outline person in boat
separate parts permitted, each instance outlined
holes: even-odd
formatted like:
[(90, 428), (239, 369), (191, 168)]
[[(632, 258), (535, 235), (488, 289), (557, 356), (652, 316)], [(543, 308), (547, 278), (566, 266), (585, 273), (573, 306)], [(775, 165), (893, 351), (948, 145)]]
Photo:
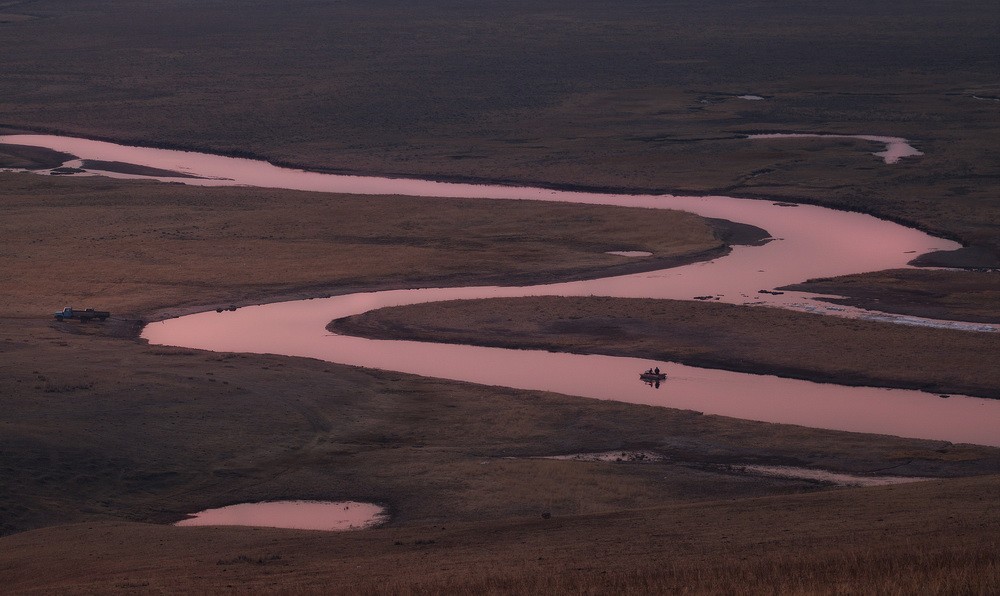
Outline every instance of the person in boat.
[(655, 374), (658, 375), (660, 374), (660, 370), (657, 366), (655, 369)]

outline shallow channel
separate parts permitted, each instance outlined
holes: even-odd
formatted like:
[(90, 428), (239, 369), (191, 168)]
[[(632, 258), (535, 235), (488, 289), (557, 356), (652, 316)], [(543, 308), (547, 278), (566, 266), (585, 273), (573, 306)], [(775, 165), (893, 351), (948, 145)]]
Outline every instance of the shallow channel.
[[(813, 295), (795, 292), (770, 293), (770, 289), (812, 278), (904, 267), (914, 254), (958, 248), (959, 244), (866, 215), (804, 205), (791, 208), (781, 203), (716, 196), (622, 195), (323, 174), (280, 168), (264, 162), (176, 151), (125, 147), (107, 143), (42, 135), (0, 136), (0, 142), (42, 146), (72, 154), (83, 160), (129, 163), (196, 176), (173, 180), (194, 185), (247, 185), (357, 194), (395, 194), (415, 196), (537, 200), (683, 210), (707, 217), (728, 219), (765, 228), (775, 239), (760, 247), (737, 246), (727, 257), (665, 270), (593, 280), (526, 287), (476, 287), (373, 292), (196, 314), (149, 324), (142, 335), (151, 343), (221, 351), (281, 354), (450, 379), (693, 410), (734, 417), (823, 428), (1000, 446), (1000, 401), (956, 396), (946, 399), (916, 391), (850, 387), (621, 358), (355, 338), (330, 334), (324, 328), (330, 320), (382, 307), (454, 299), (547, 295), (673, 298), (689, 300), (699, 296), (735, 304), (772, 306), (830, 314), (992, 332), (996, 326), (897, 317), (816, 302)], [(657, 363), (669, 376), (657, 391), (639, 382), (637, 374)], [(869, 137), (882, 143), (891, 137)]]

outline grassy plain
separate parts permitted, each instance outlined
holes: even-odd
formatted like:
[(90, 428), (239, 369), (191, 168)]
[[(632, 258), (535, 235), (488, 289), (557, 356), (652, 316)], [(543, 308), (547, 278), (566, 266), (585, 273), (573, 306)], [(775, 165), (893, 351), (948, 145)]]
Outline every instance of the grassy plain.
[[(415, 284), (453, 286), (474, 283), (532, 283), (556, 277), (570, 279), (612, 271), (626, 272), (717, 256), (726, 250), (708, 222), (691, 214), (658, 210), (587, 207), (523, 201), (487, 201), (339, 195), (240, 188), (202, 189), (173, 184), (123, 182), (101, 178), (69, 179), (0, 172), (0, 200), (5, 282), (0, 287), (5, 316), (44, 316), (66, 304), (107, 309), (126, 317), (147, 318), (159, 311), (177, 312), (212, 305), (243, 305), (261, 300), (346, 293), (353, 288), (408, 287)], [(656, 254), (652, 264), (604, 253), (615, 250), (643, 250)]]
[[(844, 502), (831, 509), (819, 483), (748, 475), (729, 466), (750, 463), (812, 467), (866, 475), (888, 474), (939, 478), (995, 473), (1000, 470), (1000, 449), (833, 432), (704, 416), (697, 413), (423, 379), (278, 356), (217, 354), (148, 346), (134, 340), (138, 319), (193, 309), (197, 304), (228, 304), (430, 280), (440, 283), (587, 275), (615, 269), (626, 259), (604, 254), (607, 248), (651, 249), (659, 255), (692, 258), (719, 246), (708, 225), (674, 213), (604, 208), (580, 210), (536, 203), (364, 198), (253, 189), (199, 189), (163, 184), (2, 174), (9, 315), (0, 320), (1, 465), (6, 480), (0, 493), (0, 575), (8, 585), (45, 591), (127, 591), (168, 585), (187, 590), (264, 589), (406, 592), (410, 590), (671, 589), (689, 583), (696, 590), (721, 589), (756, 574), (764, 585), (788, 586), (788, 575), (816, 565), (819, 558), (800, 555), (804, 540), (814, 545), (836, 543), (834, 536), (869, 529), (871, 519), (853, 513), (859, 502), (871, 503), (870, 493), (835, 490)], [(952, 498), (956, 525), (939, 509), (929, 532), (941, 532), (934, 546), (911, 542), (911, 512), (942, 499), (936, 483), (921, 483), (902, 509), (889, 488), (870, 515), (882, 517), (891, 555), (881, 534), (856, 539), (804, 587), (836, 576), (852, 585), (898, 585), (898, 569), (930, 564), (934, 583), (973, 588), (996, 574), (985, 554), (995, 522), (969, 498)], [(299, 532), (198, 530), (188, 533), (159, 525), (182, 518), (187, 512), (244, 501), (313, 498), (384, 503), (392, 512), (391, 528), (342, 537)], [(730, 507), (772, 512), (794, 505), (755, 499), (816, 495), (817, 502), (791, 501), (824, 530), (828, 543), (814, 541), (809, 527), (775, 526), (782, 512), (743, 520), (737, 533)], [(666, 458), (662, 463), (588, 463), (534, 459), (535, 456), (632, 449), (650, 450)], [(85, 300), (120, 314), (106, 324), (54, 323), (47, 313), (63, 303)], [(598, 537), (608, 553), (596, 564), (576, 551)], [(60, 560), (60, 572), (39, 574), (36, 566)], [(632, 542), (652, 549), (656, 559), (640, 559)], [(885, 568), (876, 572), (857, 562), (874, 556)], [(715, 572), (730, 556), (742, 561), (725, 573)], [(766, 536), (766, 557), (753, 554)], [(659, 561), (679, 561), (666, 572)]]
[[(195, 308), (399, 285), (573, 277), (621, 265), (601, 251), (652, 246), (701, 251), (705, 228), (686, 222), (695, 237), (674, 241), (604, 216), (518, 205), (342, 198), (236, 189), (214, 192), (100, 180), (47, 180), (0, 175), (4, 205), (0, 388), (0, 528), (0, 576), (16, 591), (242, 590), (311, 591), (915, 592), (983, 592), (997, 584), (995, 475), (862, 490), (830, 490), (812, 482), (735, 475), (726, 464), (751, 462), (942, 477), (998, 473), (998, 450), (744, 422), (675, 411), (436, 381), (279, 357), (226, 355), (154, 348), (136, 342), (130, 320), (90, 326), (56, 325), (45, 313), (80, 299), (143, 319)], [(988, 0), (808, 3), (735, 0), (712, 2), (509, 0), (481, 3), (292, 0), (231, 3), (30, 0), (4, 3), (0, 17), (0, 126), (252, 156), (323, 170), (621, 189), (733, 194), (829, 204), (914, 223), (997, 254), (1000, 210), (997, 6)], [(392, 508), (393, 523), (383, 530), (346, 535), (231, 529), (184, 530), (156, 525), (202, 507), (281, 497), (378, 500)], [(882, 147), (851, 140), (748, 141), (750, 131), (801, 131), (901, 135), (926, 154), (888, 167), (869, 153)], [(539, 461), (526, 456), (632, 448), (653, 449), (669, 458), (655, 465)], [(16, 167), (53, 157), (21, 150), (0, 157)]]
[[(675, 593), (780, 594), (910, 593), (933, 594), (991, 594), (1000, 578), (996, 555), (999, 514), (992, 497), (999, 485), (996, 476), (854, 490), (681, 504), (579, 516), (526, 517), (503, 524), (465, 522), (384, 528), (367, 533), (339, 534), (236, 528), (186, 529), (113, 522), (78, 524), (23, 533), (3, 540), (9, 548), (0, 559), (0, 573), (14, 592), (41, 586), (58, 592), (245, 592), (392, 594), (476, 593), (481, 594), (539, 593), (628, 594)], [(53, 569), (47, 557), (57, 557), (61, 564)]]
[[(245, 2), (237, 12), (229, 4), (176, 0), (125, 5), (107, 0), (76, 2), (33, 0), (4, 8), (38, 18), (1, 23), (0, 125), (149, 144), (255, 155), (318, 169), (626, 189), (658, 189), (775, 197), (875, 212), (998, 251), (1000, 200), (996, 139), (1000, 133), (1000, 47), (995, 43), (1000, 11), (990, 0), (879, 2), (847, 0), (817, 8), (809, 4), (758, 0), (603, 1), (521, 0), (457, 4), (443, 0), (415, 5), (401, 0)], [(926, 155), (887, 167), (869, 153), (882, 147), (864, 141), (816, 139), (749, 141), (740, 136), (754, 130), (896, 135), (911, 138)], [(760, 102), (737, 97), (748, 92), (766, 98)]]
[[(825, 493), (829, 486), (809, 481), (747, 475), (729, 467), (734, 464), (759, 463), (830, 469), (844, 472), (945, 478), (993, 473), (1000, 469), (1000, 449), (777, 426), (665, 409), (454, 383), (282, 357), (221, 354), (149, 346), (134, 340), (138, 318), (195, 305), (325, 292), (435, 278), (461, 284), (480, 278), (593, 274), (621, 262), (602, 251), (649, 236), (632, 247), (691, 256), (691, 249), (716, 251), (719, 243), (699, 219), (678, 224), (678, 214), (605, 208), (580, 211), (542, 204), (339, 196), (245, 189), (196, 189), (173, 185), (3, 174), (8, 281), (3, 287), (11, 314), (0, 320), (0, 395), (4, 395), (0, 457), (5, 483), (0, 495), (1, 531), (0, 578), (20, 590), (105, 592), (140, 588), (383, 591), (582, 589), (586, 586), (640, 590), (690, 583), (706, 590), (766, 570), (763, 582), (785, 585), (781, 576), (817, 562), (797, 555), (808, 529), (774, 533), (775, 512), (744, 521), (735, 544), (732, 507), (773, 512), (793, 505), (753, 499)], [(285, 497), (382, 502), (392, 513), (391, 528), (347, 536), (261, 530), (182, 530), (161, 526), (202, 508)], [(976, 586), (995, 572), (983, 552), (994, 521), (967, 499), (954, 500), (962, 525), (946, 526), (943, 512), (932, 528), (986, 528), (959, 546), (951, 533), (934, 547), (901, 545), (881, 575), (867, 573), (856, 561), (883, 549), (873, 534), (836, 561), (855, 561), (849, 582), (889, 582), (899, 565), (937, 561), (941, 586)], [(102, 324), (56, 323), (46, 316), (56, 298), (92, 301), (128, 315)], [(594, 463), (533, 459), (537, 456), (631, 449), (651, 450), (667, 459), (653, 463)], [(846, 500), (832, 511), (823, 497), (810, 515), (822, 527), (834, 515), (853, 529), (870, 526), (868, 517), (848, 514), (867, 494), (836, 490)], [(685, 539), (661, 541), (652, 530), (639, 537), (659, 558), (680, 561), (668, 572), (634, 555), (634, 526), (650, 523)], [(903, 536), (913, 522), (890, 492), (877, 510), (887, 534)], [(736, 552), (751, 559), (736, 571), (695, 579)], [(612, 555), (595, 564), (576, 551), (597, 536)], [(941, 499), (937, 484), (906, 497), (913, 507)], [(772, 554), (759, 560), (748, 554), (765, 535)], [(59, 560), (59, 572), (38, 574), (38, 567)]]

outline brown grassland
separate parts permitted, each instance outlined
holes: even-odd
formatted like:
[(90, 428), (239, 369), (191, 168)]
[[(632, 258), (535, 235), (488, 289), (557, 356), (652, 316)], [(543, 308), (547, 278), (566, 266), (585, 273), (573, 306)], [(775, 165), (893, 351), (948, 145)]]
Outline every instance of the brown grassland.
[[(8, 173), (4, 206), (9, 225), (10, 316), (0, 319), (0, 392), (4, 397), (1, 454), (6, 486), (0, 496), (4, 534), (0, 574), (16, 591), (215, 590), (367, 591), (652, 590), (691, 585), (697, 591), (724, 589), (754, 574), (765, 585), (819, 588), (834, 580), (849, 586), (898, 585), (898, 569), (931, 566), (929, 581), (972, 589), (996, 575), (987, 540), (997, 521), (981, 510), (977, 489), (935, 514), (933, 527), (978, 532), (960, 544), (954, 531), (932, 545), (912, 542), (913, 506), (941, 491), (933, 482), (897, 500), (897, 487), (887, 487), (878, 512), (884, 532), (835, 551), (817, 568), (818, 555), (798, 552), (817, 528), (777, 524), (785, 508), (802, 507), (831, 541), (847, 527), (868, 529), (870, 518), (848, 513), (872, 499), (870, 492), (838, 491), (838, 506), (758, 500), (826, 493), (816, 482), (749, 476), (728, 466), (743, 463), (783, 464), (858, 473), (950, 478), (1000, 470), (1000, 450), (755, 423), (665, 409), (439, 381), (284, 357), (220, 354), (148, 346), (134, 340), (138, 317), (187, 309), (195, 298), (225, 304), (252, 296), (326, 293), (410, 280), (410, 251), (436, 251), (463, 276), (487, 249), (496, 257), (494, 275), (516, 277), (560, 270), (574, 276), (616, 266), (588, 237), (598, 234), (612, 245), (636, 240), (646, 224), (661, 254), (718, 249), (706, 225), (688, 221), (677, 240), (661, 233), (684, 215), (611, 208), (579, 211), (542, 204), (339, 196), (249, 189), (194, 189), (176, 185), (44, 178)], [(344, 537), (295, 532), (175, 529), (159, 525), (205, 507), (288, 497), (368, 500), (388, 505), (393, 528)], [(52, 295), (58, 286), (67, 298), (106, 301), (130, 316), (99, 324), (54, 323), (36, 297)], [(621, 449), (649, 449), (668, 458), (652, 464), (600, 464), (530, 459), (535, 456)], [(404, 234), (355, 220), (345, 208), (381, 222), (401, 205), (422, 214)], [(346, 267), (338, 260), (370, 250), (376, 245), (379, 266)], [(291, 256), (311, 259), (312, 277), (290, 278)], [(598, 563), (589, 562), (578, 550), (595, 539), (607, 546)], [(558, 216), (568, 231), (563, 242), (540, 242)], [(734, 524), (730, 507), (777, 511)], [(144, 277), (136, 259), (152, 268), (164, 263), (165, 285)], [(875, 551), (886, 567), (876, 573), (859, 564)], [(232, 261), (252, 249), (259, 257), (234, 273)], [(655, 564), (637, 555), (645, 540), (656, 554)], [(614, 545), (636, 540), (631, 523), (650, 529), (633, 546)], [(60, 561), (59, 572), (39, 574), (34, 566)], [(177, 222), (177, 212), (198, 212), (198, 223)], [(738, 552), (739, 566), (716, 574)], [(750, 554), (763, 540), (770, 555)], [(800, 579), (800, 569), (813, 567), (817, 574)], [(89, 239), (103, 236), (110, 249)]]
[(167, 308), (171, 314), (209, 305), (242, 305), (269, 298), (304, 297), (347, 292), (352, 288), (407, 287), (418, 284), (450, 286), (484, 282), (531, 283), (554, 277), (576, 278), (600, 271), (630, 271), (657, 266), (605, 253), (616, 249), (653, 251), (662, 266), (725, 254), (709, 223), (691, 214), (658, 210), (601, 208), (525, 201), (486, 201), (342, 195), (240, 188), (202, 189), (173, 184), (116, 181), (102, 178), (71, 179), (0, 173), (0, 200), (5, 216), (0, 224), (6, 281), (0, 288), (6, 316), (50, 315), (54, 305), (99, 302), (104, 307), (135, 319)]
[[(136, 339), (141, 322), (201, 309), (377, 288), (552, 281), (659, 267), (724, 252), (720, 224), (681, 214), (526, 203), (348, 196), (0, 174), (0, 586), (16, 593), (200, 592), (373, 593), (990, 593), (1000, 584), (1000, 449), (757, 423), (682, 411), (451, 382), (287, 357), (213, 353), (150, 346)], [(942, 259), (970, 267), (993, 267), (1000, 252), (1000, 44), (1000, 7), (988, 0), (807, 3), (765, 0), (406, 2), (399, 0), (255, 0), (238, 3), (165, 0), (150, 2), (23, 0), (0, 6), (0, 125), (10, 130), (50, 132), (263, 158), (320, 170), (602, 189), (715, 193), (816, 203), (874, 213), (964, 242), (971, 250)], [(494, 336), (539, 347), (675, 358), (715, 366), (836, 380), (997, 396), (996, 339), (713, 304), (633, 301), (628, 321), (612, 300), (544, 301), (426, 305), (423, 333), (478, 342), (461, 328), (486, 321)], [(996, 318), (996, 274), (904, 270), (811, 283), (887, 309), (987, 321)], [(284, 498), (374, 501), (389, 507), (391, 522), (381, 529), (341, 534), (248, 528), (176, 528), (167, 524), (208, 506)], [(731, 466), (752, 463), (934, 478), (906, 485), (861, 488), (751, 475)], [(844, 139), (746, 140), (755, 131), (898, 135), (910, 138), (925, 155), (888, 166), (870, 154), (878, 144)], [(610, 463), (547, 460), (536, 456), (632, 449), (655, 451), (664, 461)], [(0, 146), (0, 167), (53, 167), (63, 160), (50, 152)], [(105, 324), (55, 323), (48, 314), (66, 304), (114, 310)], [(364, 319), (373, 333), (404, 333), (418, 312), (405, 319)], [(653, 251), (653, 259), (633, 261), (603, 253), (623, 249)], [(671, 341), (650, 339), (650, 324)]]
[(892, 270), (848, 276), (810, 280), (805, 283), (792, 285), (782, 289), (797, 290), (845, 297), (828, 299), (829, 302), (871, 309), (938, 319), (990, 323), (1000, 323), (1000, 271), (984, 272), (958, 272), (931, 269), (933, 270)]
[[(532, 593), (629, 594), (669, 593), (786, 594), (827, 593), (850, 594), (993, 594), (1000, 575), (996, 558), (998, 511), (991, 496), (998, 489), (996, 477), (949, 480), (889, 487), (680, 504), (568, 517), (525, 517), (500, 525), (478, 522), (414, 525), (343, 534), (239, 528), (189, 529), (110, 522), (69, 525), (28, 532), (5, 539), (6, 587), (25, 592), (44, 577), (48, 586), (61, 592), (245, 592), (393, 594), (479, 593), (486, 594)], [(34, 556), (42, 546), (61, 562), (57, 568)]]
[[(716, 192), (817, 202), (902, 220), (996, 251), (1000, 246), (996, 139), (1000, 132), (1000, 52), (995, 40), (1000, 10), (989, 0), (871, 2), (846, 0), (819, 9), (802, 3), (759, 0), (630, 0), (614, 7), (601, 0), (517, 0), (459, 5), (442, 0), (416, 5), (398, 0), (323, 2), (301, 0), (245, 2), (235, 11), (229, 4), (180, 0), (124, 5), (106, 0), (67, 3), (53, 0), (13, 3), (35, 19), (3, 24), (4, 75), (0, 80), (0, 125), (157, 145), (254, 154), (274, 161), (330, 170), (612, 188)], [(878, 144), (849, 140), (748, 141), (740, 136), (755, 131), (898, 135), (912, 139), (925, 155), (887, 168), (869, 154)], [(739, 99), (743, 92), (764, 96), (764, 102)]]

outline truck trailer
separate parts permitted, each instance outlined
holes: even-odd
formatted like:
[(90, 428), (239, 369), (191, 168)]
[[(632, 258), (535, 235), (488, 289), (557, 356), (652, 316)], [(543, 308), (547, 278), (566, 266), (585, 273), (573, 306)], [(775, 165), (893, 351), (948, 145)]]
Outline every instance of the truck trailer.
[(54, 316), (56, 320), (61, 321), (68, 319), (77, 319), (82, 322), (86, 322), (92, 319), (97, 319), (103, 321), (110, 316), (110, 312), (104, 311), (99, 311), (92, 309), (76, 310), (71, 307), (66, 307), (60, 311), (55, 312)]

